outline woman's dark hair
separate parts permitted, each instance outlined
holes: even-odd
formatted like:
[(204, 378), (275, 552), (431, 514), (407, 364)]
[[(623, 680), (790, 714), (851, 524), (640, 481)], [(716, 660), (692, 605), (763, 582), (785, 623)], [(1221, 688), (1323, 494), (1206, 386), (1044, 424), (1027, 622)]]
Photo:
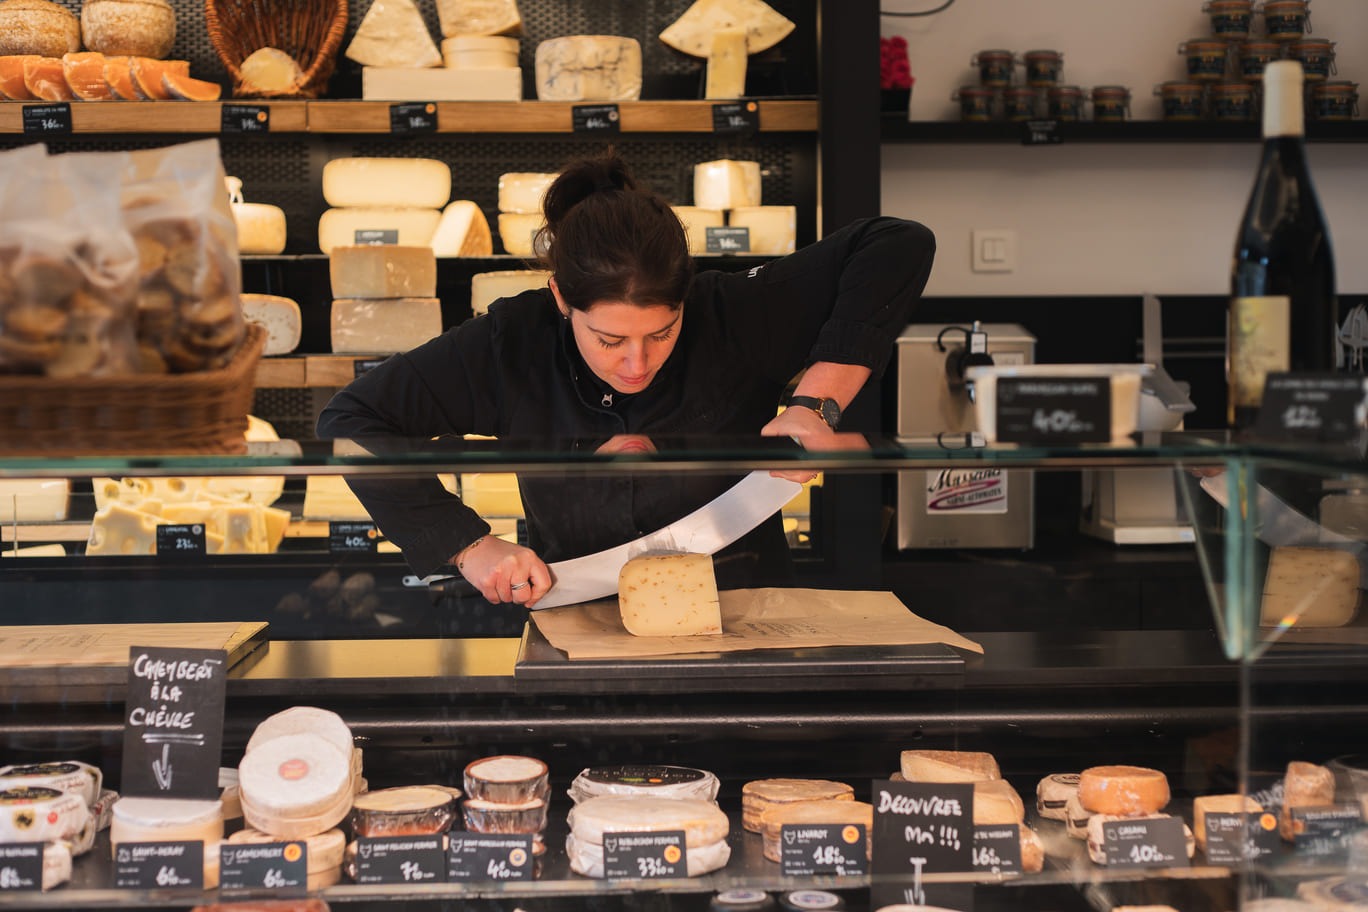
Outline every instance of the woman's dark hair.
[(657, 194), (638, 186), (622, 158), (611, 148), (605, 154), (570, 162), (548, 189), (543, 205), (546, 222), (536, 239), (542, 265), (551, 271), (566, 305), (584, 311), (600, 300), (621, 301), (640, 306), (664, 305), (679, 309), (692, 279), (693, 266), (683, 226), (666, 201)]

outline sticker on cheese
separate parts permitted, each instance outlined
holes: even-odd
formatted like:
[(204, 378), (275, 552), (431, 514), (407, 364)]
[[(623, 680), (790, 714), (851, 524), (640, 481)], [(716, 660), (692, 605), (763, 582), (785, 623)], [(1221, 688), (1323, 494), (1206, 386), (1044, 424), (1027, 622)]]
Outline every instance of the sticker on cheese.
[(742, 788), (742, 816), (743, 828), (752, 832), (761, 832), (760, 818), (764, 811), (770, 807), (798, 802), (824, 800), (854, 800), (853, 789), (844, 783), (828, 780), (779, 778), (749, 781)]
[(239, 253), (246, 255), (276, 255), (282, 253), (286, 247), (287, 227), (284, 211), (278, 206), (260, 203), (234, 203), (231, 207), (237, 230)]
[(138, 511), (115, 501), (94, 515), (85, 552), (88, 556), (119, 555), (154, 555), (156, 551), (156, 527), (159, 521), (155, 514)]
[(447, 164), (439, 160), (420, 158), (402, 158), (355, 157), (334, 159), (325, 164), (323, 170), (323, 194), (328, 205), (335, 208), (362, 207), (397, 209), (440, 209), (449, 202), (451, 191), (451, 171)]
[(1087, 838), (1087, 832), (1088, 822), (1093, 815), (1080, 802), (1076, 792), (1067, 799), (1064, 819), (1067, 835), (1072, 838), (1083, 840)]
[(1335, 797), (1334, 773), (1326, 767), (1302, 761), (1291, 761), (1288, 766), (1283, 781), (1283, 796), (1279, 824), (1280, 833), (1283, 839), (1290, 842), (1294, 841), (1298, 831), (1298, 823), (1292, 816), (1292, 809), (1333, 805)]
[(717, 160), (694, 165), (694, 206), (705, 209), (723, 210), (760, 206), (762, 201), (761, 169), (759, 163), (755, 161)]
[(411, 836), (440, 834), (448, 831), (456, 819), (456, 802), (448, 792), (420, 785), (376, 790), (358, 795), (354, 799), (350, 819), (354, 835), (365, 837)]
[(310, 706), (295, 706), (266, 717), (256, 727), (246, 746), (246, 751), (250, 752), (267, 741), (283, 736), (310, 733), (324, 738), (340, 753), (351, 758), (354, 751), (354, 739), (351, 731), (341, 716), (329, 710)]
[(973, 783), (974, 789), (973, 823), (981, 826), (1018, 824), (1025, 820), (1025, 805), (1018, 792), (1005, 780), (993, 779)]
[[(571, 833), (566, 838), (566, 850), (572, 871), (585, 877), (604, 878), (604, 850), (602, 845), (587, 842)], [(689, 845), (686, 852), (686, 877), (698, 877), (722, 869), (730, 859), (731, 849), (725, 839), (710, 844), (698, 846)]]
[(654, 832), (680, 830), (685, 833), (685, 844), (691, 851), (694, 847), (709, 845), (725, 839), (729, 829), (728, 817), (715, 803), (698, 800), (612, 795), (587, 799), (571, 808), (567, 818), (572, 832), (578, 840), (602, 846), (604, 833), (627, 832)]
[[(304, 838), (307, 849), (307, 872), (311, 874), (335, 869), (341, 867), (347, 836), (339, 829), (331, 829), (321, 833)], [(244, 828), (228, 836), (226, 843), (234, 845), (275, 843), (281, 841), (279, 837), (251, 828)]]
[(445, 67), (457, 70), (517, 68), (520, 42), (517, 38), (501, 36), (453, 36), (445, 39), (440, 45)]
[(45, 842), (76, 837), (87, 824), (90, 814), (82, 795), (61, 791), (55, 788), (18, 786), (0, 791), (0, 843), (31, 842)]
[(68, 515), (71, 486), (68, 480), (0, 480), (0, 523), (14, 523), (65, 521)]
[[(873, 830), (873, 806), (867, 802), (840, 800), (804, 802), (772, 806), (762, 813), (760, 821), (764, 858), (777, 863), (781, 861), (782, 853), (781, 838), (783, 825), (806, 824), (841, 825), (848, 824), (864, 824), (867, 834)], [(868, 853), (871, 844), (868, 840), (866, 845)]]
[(437, 257), (487, 257), (493, 254), (493, 241), (489, 224), (483, 212), (476, 203), (469, 200), (456, 200), (446, 206), (431, 241), (431, 249)]
[(441, 65), (441, 57), (420, 12), (412, 0), (372, 0), (371, 6), (363, 18), (345, 52), (346, 57), (364, 66), (389, 67), (436, 67)]
[(597, 101), (615, 102), (639, 99), (642, 86), (642, 61), (640, 44), (635, 38), (599, 35), (573, 35), (549, 39), (538, 44), (535, 54), (535, 80), (539, 100), (568, 102)]
[[(1086, 839), (1089, 857), (1096, 864), (1108, 864), (1108, 858), (1105, 848), (1104, 838), (1105, 832), (1103, 826), (1106, 822), (1168, 819), (1171, 815), (1151, 813), (1118, 815), (1099, 813), (1090, 818), (1087, 827)], [(1195, 852), (1195, 837), (1191, 829), (1184, 822), (1185, 850), (1188, 858), (1192, 858)]]
[(586, 799), (606, 795), (631, 796), (647, 796), (714, 801), (720, 786), (718, 778), (711, 772), (682, 766), (643, 764), (629, 764), (586, 768), (578, 774), (568, 790), (569, 797), (577, 803)]
[(350, 752), (343, 753), (329, 740), (317, 734), (305, 733), (271, 738), (248, 750), (239, 765), (241, 800), (245, 821), (254, 828), (276, 835), (298, 838), (331, 829), (345, 818), (352, 805), (353, 783)]
[(267, 337), (263, 354), (268, 356), (289, 354), (299, 346), (302, 330), (302, 316), (298, 303), (287, 297), (266, 294), (244, 293), (241, 297), (243, 315), (245, 320), (261, 325), (266, 331)]
[(499, 213), (498, 222), (500, 240), (505, 252), (509, 255), (531, 259), (537, 255), (536, 238), (546, 223), (543, 215), (535, 213), (528, 214), (516, 213)]
[(517, 35), (523, 30), (516, 0), (437, 0), (437, 10), (440, 29), (443, 37), (493, 35)]
[[(490, 304), (502, 298), (510, 298), (529, 290), (543, 289), (547, 287), (550, 273), (542, 270), (505, 270), (474, 274), (470, 282), (472, 287), (471, 301), (472, 313), (477, 316), (488, 312)], [(485, 515), (484, 511), (472, 506), (480, 515)]]
[(1205, 852), (1207, 837), (1205, 820), (1208, 814), (1241, 814), (1256, 813), (1263, 810), (1262, 805), (1248, 796), (1235, 794), (1199, 796), (1193, 802), (1193, 825), (1198, 846)]
[(362, 71), (362, 98), (370, 100), (407, 101), (418, 98), (428, 101), (521, 101), (523, 81), (521, 69), (514, 67), (468, 69), (418, 69), (399, 67), (364, 67)]
[(101, 794), (102, 773), (98, 768), (79, 761), (58, 761), (38, 764), (11, 765), (0, 769), (0, 791), (23, 787), (42, 787), (78, 795), (87, 806), (93, 805)]
[(524, 834), (541, 832), (546, 827), (548, 803), (546, 799), (536, 799), (520, 804), (504, 804), (468, 798), (461, 804), (467, 831), (484, 833), (509, 833)]
[(695, 256), (707, 254), (707, 227), (723, 227), (725, 223), (725, 215), (722, 210), (701, 208), (694, 206), (671, 206), (673, 211), (684, 227), (689, 253)]
[(469, 798), (502, 804), (519, 805), (546, 797), (549, 792), (548, 771), (546, 764), (536, 758), (514, 755), (499, 755), (476, 760), (467, 765), (463, 775), (465, 790)]
[(1073, 773), (1060, 773), (1046, 776), (1038, 783), (1036, 792), (1037, 796), (1036, 806), (1037, 812), (1041, 817), (1062, 821), (1066, 819), (1066, 806), (1069, 799), (1077, 794), (1080, 775)]
[(546, 191), (559, 174), (555, 173), (537, 172), (512, 172), (501, 174), (498, 180), (498, 208), (501, 213), (541, 214)]
[(152, 842), (201, 841), (206, 844), (206, 860), (209, 854), (207, 847), (223, 838), (223, 821), (221, 803), (217, 800), (202, 801), (194, 800), (123, 797), (114, 805), (110, 831), (111, 849), (124, 842)]
[(770, 255), (782, 255), (794, 252), (796, 239), (796, 206), (748, 206), (733, 208), (728, 215), (729, 227), (746, 227), (749, 232), (749, 250), (751, 254)]
[(722, 634), (721, 611), (711, 555), (685, 554), (647, 555), (631, 559), (621, 569), (619, 579), (619, 606), (624, 627), (634, 636), (689, 636)]
[(933, 750), (907, 750), (900, 753), (900, 770), (907, 782), (970, 783), (1001, 778), (998, 765), (991, 754), (985, 752)]
[(1155, 814), (1166, 807), (1171, 797), (1166, 775), (1158, 770), (1133, 766), (1113, 765), (1093, 767), (1081, 772), (1079, 786), (1079, 799), (1082, 807), (1095, 814), (1131, 816)]
[(334, 299), (331, 310), (330, 331), (332, 352), (340, 354), (389, 354), (408, 351), (441, 334), (442, 320), (440, 299), (434, 298), (350, 299)]
[(368, 237), (378, 236), (401, 246), (429, 246), (442, 214), (438, 209), (410, 208), (345, 207), (327, 209), (319, 220), (319, 247), (323, 253), (330, 254), (335, 247), (357, 245), (359, 232), (363, 241)]
[(748, 54), (756, 54), (769, 49), (781, 41), (791, 33), (796, 25), (761, 0), (697, 0), (677, 20), (660, 33), (660, 40), (677, 51), (697, 57), (708, 57), (712, 49), (714, 36), (720, 30), (737, 28), (745, 30)]
[(437, 274), (436, 263), (432, 248), (425, 246), (369, 245), (335, 247), (330, 255), (329, 270), (333, 298), (396, 298), (409, 297), (430, 298), (436, 296)]
[(1361, 569), (1357, 557), (1349, 551), (1328, 548), (1274, 547), (1270, 554), (1261, 601), (1260, 624), (1264, 626), (1338, 627), (1349, 624), (1358, 613)]

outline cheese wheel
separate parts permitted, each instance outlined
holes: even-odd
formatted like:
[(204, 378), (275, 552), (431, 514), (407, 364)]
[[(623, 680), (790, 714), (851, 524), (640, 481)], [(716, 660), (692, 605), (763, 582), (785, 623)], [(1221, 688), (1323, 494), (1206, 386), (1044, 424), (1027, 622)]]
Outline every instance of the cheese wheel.
[(362, 69), (362, 99), (374, 100), (406, 101), (417, 97), (429, 102), (452, 101), (522, 101), (523, 74), (518, 67), (463, 69), (415, 69), (411, 67), (379, 67), (367, 66)]
[[(476, 274), (471, 277), (471, 303), (472, 313), (477, 316), (487, 313), (490, 305), (501, 298), (513, 297), (525, 291), (546, 288), (551, 273), (541, 270), (503, 270)], [(486, 515), (484, 511), (472, 504), (466, 503), (482, 515)]]
[(546, 223), (543, 215), (536, 213), (529, 214), (513, 213), (499, 213), (498, 220), (500, 240), (507, 254), (525, 258), (532, 258), (536, 256), (537, 237)]
[(438, 298), (405, 297), (386, 299), (339, 298), (333, 301), (330, 316), (331, 351), (340, 354), (390, 354), (412, 350), (442, 333), (441, 303)]
[(445, 67), (452, 69), (478, 69), (518, 67), (519, 39), (514, 37), (460, 35), (447, 38), (440, 45)]
[(323, 170), (323, 190), (325, 201), (332, 207), (363, 207), (440, 209), (449, 202), (451, 190), (451, 171), (447, 164), (439, 160), (419, 158), (354, 157), (333, 159), (325, 164)]
[(78, 795), (87, 806), (95, 804), (101, 792), (102, 774), (98, 768), (79, 761), (56, 761), (47, 763), (13, 765), (0, 768), (0, 791), (23, 787), (42, 787)]
[(1050, 775), (1040, 780), (1036, 791), (1037, 799), (1036, 806), (1037, 812), (1041, 817), (1063, 821), (1067, 816), (1065, 809), (1069, 799), (1077, 794), (1080, 775), (1073, 773), (1059, 773)]
[(762, 202), (761, 171), (759, 161), (715, 160), (694, 165), (694, 206), (705, 209), (728, 210), (741, 207), (760, 206)]
[(25, 842), (49, 842), (77, 837), (88, 822), (91, 813), (81, 795), (52, 788), (19, 786), (0, 790), (0, 843)]
[(547, 801), (543, 797), (517, 805), (496, 803), (477, 799), (468, 799), (462, 803), (466, 827), (469, 831), (484, 833), (539, 833), (545, 828), (547, 821)]
[(431, 298), (436, 296), (437, 270), (433, 248), (425, 246), (371, 245), (348, 245), (336, 247), (330, 253), (329, 272), (333, 298)]
[(289, 298), (273, 295), (245, 293), (241, 295), (243, 317), (249, 322), (256, 323), (266, 329), (267, 337), (263, 354), (268, 356), (288, 354), (298, 347), (302, 333), (302, 315), (298, 303)]
[(50, 58), (59, 58), (66, 53), (79, 51), (81, 44), (80, 24), (75, 15), (59, 4), (45, 0), (4, 0), (0, 5), (0, 55), (32, 55)]
[(902, 773), (906, 780), (912, 782), (970, 783), (1001, 778), (997, 763), (992, 755), (984, 752), (933, 750), (908, 750), (901, 752), (900, 763)]
[(176, 15), (168, 0), (83, 0), (80, 13), (80, 23), (83, 43), (90, 50), (110, 55), (137, 56), (161, 59), (169, 54), (175, 42), (176, 32)]
[[(572, 833), (567, 836), (566, 849), (572, 871), (585, 877), (600, 878), (604, 876), (604, 851), (602, 845), (584, 841)], [(730, 857), (731, 849), (725, 839), (710, 844), (686, 847), (686, 876), (697, 877), (724, 868)]]
[(468, 200), (456, 200), (446, 205), (430, 243), (431, 248), (435, 255), (441, 257), (487, 257), (493, 254), (492, 234), (487, 220), (478, 205)]
[(794, 252), (796, 243), (796, 207), (770, 205), (733, 208), (728, 215), (728, 226), (748, 228), (749, 253), (761, 255), (783, 255)]
[(1207, 814), (1243, 814), (1262, 812), (1262, 805), (1247, 796), (1236, 794), (1200, 796), (1193, 801), (1193, 826), (1198, 846), (1205, 852), (1207, 843), (1206, 818)]
[(384, 242), (407, 246), (429, 246), (440, 221), (441, 213), (437, 208), (357, 207), (331, 208), (324, 212), (319, 221), (319, 246), (322, 253), (329, 254), (337, 247), (369, 243), (372, 236), (378, 231)]
[(354, 835), (369, 837), (430, 835), (447, 832), (456, 818), (455, 801), (449, 793), (435, 788), (419, 786), (382, 789), (357, 795), (354, 799), (351, 814), (351, 824)]
[(681, 830), (685, 832), (687, 847), (705, 846), (725, 839), (729, 829), (728, 817), (714, 803), (697, 800), (628, 796), (601, 796), (588, 799), (574, 806), (567, 815), (571, 830), (580, 841), (601, 845), (605, 833), (626, 832), (651, 832)]
[[(1105, 831), (1103, 825), (1108, 822), (1134, 822), (1138, 820), (1147, 820), (1168, 819), (1171, 815), (1161, 814), (1119, 815), (1098, 813), (1093, 815), (1088, 822), (1086, 839), (1089, 856), (1094, 863), (1103, 865), (1108, 864), (1108, 857), (1105, 848), (1104, 839)], [(1185, 848), (1187, 857), (1192, 858), (1195, 852), (1195, 838), (1191, 829), (1184, 823)]]
[(672, 210), (685, 229), (686, 240), (690, 254), (696, 256), (707, 254), (707, 227), (723, 227), (725, 223), (725, 214), (722, 210), (701, 208), (696, 206), (671, 206)]
[(676, 798), (714, 802), (720, 786), (718, 778), (711, 772), (688, 767), (648, 764), (628, 764), (587, 768), (581, 771), (572, 782), (567, 794), (575, 802), (605, 795), (632, 796), (645, 796), (661, 798)]
[(204, 841), (206, 862), (210, 855), (210, 846), (216, 845), (223, 835), (222, 804), (217, 800), (195, 800), (125, 797), (114, 804), (110, 830), (111, 849), (124, 842), (165, 842)]
[(498, 755), (473, 761), (464, 768), (463, 779), (466, 793), (471, 799), (508, 805), (522, 805), (545, 797), (549, 793), (548, 770), (546, 764), (536, 758), (514, 755)]
[(350, 756), (355, 748), (351, 730), (339, 715), (329, 710), (310, 706), (295, 706), (269, 716), (257, 725), (246, 746), (247, 753), (265, 742), (281, 736), (308, 733), (315, 734), (330, 742), (339, 753)]
[(1166, 775), (1158, 770), (1134, 766), (1114, 765), (1093, 767), (1081, 772), (1079, 786), (1079, 798), (1083, 807), (1095, 814), (1130, 816), (1155, 814), (1166, 806), (1171, 798)]
[(1285, 841), (1293, 842), (1299, 831), (1299, 822), (1293, 819), (1292, 812), (1295, 808), (1328, 806), (1334, 803), (1335, 793), (1334, 773), (1326, 767), (1302, 761), (1293, 761), (1288, 765), (1283, 782), (1283, 797), (1279, 825), (1280, 833)]
[(844, 783), (827, 780), (777, 778), (751, 781), (743, 786), (742, 795), (743, 829), (754, 832), (761, 832), (760, 818), (765, 810), (773, 806), (804, 801), (829, 800), (854, 800), (853, 788)]
[(286, 217), (282, 208), (270, 204), (237, 202), (230, 205), (237, 229), (239, 252), (245, 255), (274, 255), (282, 253), (286, 247), (287, 229)]
[(500, 175), (497, 187), (498, 211), (505, 213), (542, 214), (543, 200), (548, 189), (557, 177), (558, 173), (538, 172), (508, 172)]
[[(346, 835), (339, 829), (331, 829), (321, 833), (309, 836), (301, 840), (307, 845), (307, 874), (326, 873), (340, 869), (346, 842)], [(243, 845), (277, 843), (282, 841), (280, 837), (251, 828), (244, 828), (228, 836), (225, 842), (231, 845)]]
[(973, 821), (975, 825), (1000, 825), (1024, 822), (1025, 816), (1025, 806), (1019, 794), (1006, 780), (997, 779), (978, 782), (974, 783)]
[[(317, 734), (305, 733), (276, 737), (249, 748), (239, 765), (241, 797), (245, 820), (255, 828), (278, 835), (306, 836), (312, 833), (293, 833), (288, 821), (310, 820), (313, 833), (331, 828), (342, 820), (351, 806), (353, 787), (350, 752), (343, 754), (331, 742)], [(320, 818), (329, 821), (320, 826)]]
[(620, 570), (618, 591), (620, 612), (624, 628), (632, 635), (657, 637), (715, 635), (723, 634), (720, 605), (712, 556), (707, 554), (681, 554), (646, 555), (630, 559)]
[(538, 99), (544, 101), (622, 101), (639, 99), (642, 87), (642, 57), (640, 44), (635, 38), (599, 35), (571, 35), (549, 39), (538, 43), (535, 54), (535, 77)]
[[(768, 808), (762, 813), (760, 821), (764, 857), (775, 862), (781, 862), (782, 846), (782, 829), (783, 825), (810, 824), (839, 825), (848, 824), (864, 824), (867, 834), (873, 830), (873, 806), (866, 802), (847, 800), (827, 800), (778, 805)], [(867, 850), (872, 846), (872, 840), (867, 840)]]

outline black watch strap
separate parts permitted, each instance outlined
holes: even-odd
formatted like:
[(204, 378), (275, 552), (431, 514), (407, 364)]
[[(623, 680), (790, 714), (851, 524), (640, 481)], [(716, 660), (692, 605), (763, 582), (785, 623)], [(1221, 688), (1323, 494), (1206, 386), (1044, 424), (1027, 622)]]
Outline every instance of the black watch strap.
[(839, 405), (834, 399), (795, 395), (789, 398), (788, 406), (798, 406), (814, 410), (830, 428), (835, 430), (840, 422), (842, 413)]

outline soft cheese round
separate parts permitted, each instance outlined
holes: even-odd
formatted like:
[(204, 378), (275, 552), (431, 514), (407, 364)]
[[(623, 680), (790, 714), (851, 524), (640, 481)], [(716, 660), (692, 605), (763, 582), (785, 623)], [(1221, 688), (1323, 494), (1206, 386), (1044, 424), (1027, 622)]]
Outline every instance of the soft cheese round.
[(455, 800), (449, 792), (434, 787), (413, 786), (384, 789), (360, 794), (355, 797), (351, 814), (352, 829), (356, 835), (368, 837), (416, 835), (429, 835), (447, 832), (456, 819)]
[(76, 837), (87, 825), (90, 814), (87, 804), (80, 795), (42, 787), (17, 787), (0, 791), (0, 843), (25, 842), (48, 842)]
[(257, 725), (246, 747), (247, 753), (266, 741), (280, 736), (311, 733), (327, 739), (339, 751), (349, 756), (354, 748), (353, 736), (350, 729), (339, 715), (328, 710), (309, 706), (296, 706), (270, 716)]
[[(591, 878), (602, 878), (604, 874), (604, 850), (602, 845), (584, 841), (571, 832), (566, 838), (566, 849), (572, 871)], [(731, 850), (726, 839), (707, 844), (695, 846), (690, 844), (686, 846), (686, 872), (689, 877), (700, 876), (724, 868), (730, 857)]]
[[(328, 828), (340, 821), (349, 807), (353, 788), (350, 750), (342, 754), (332, 742), (317, 734), (307, 733), (272, 738), (249, 748), (239, 767), (241, 798), (244, 811), (250, 822), (253, 811), (263, 815), (290, 818), (303, 818), (330, 813), (345, 797), (346, 806)], [(271, 827), (257, 827), (272, 832)]]
[(1170, 791), (1166, 776), (1160, 771), (1148, 768), (1120, 765), (1091, 767), (1080, 774), (1078, 797), (1083, 807), (1096, 814), (1129, 816), (1155, 814), (1164, 808), (1170, 800)]
[(221, 801), (215, 800), (202, 800), (126, 797), (118, 800), (113, 807), (110, 834), (111, 848), (121, 843), (131, 842), (201, 841), (206, 844), (205, 858), (208, 863), (210, 853), (207, 848), (223, 837), (223, 822)]
[[(345, 834), (339, 829), (334, 828), (302, 839), (307, 848), (307, 873), (312, 874), (339, 869), (342, 863), (346, 840)], [(278, 843), (282, 841), (280, 837), (251, 828), (245, 828), (232, 834), (226, 839), (226, 843), (233, 845)]]
[(98, 768), (79, 761), (55, 761), (46, 763), (13, 765), (0, 768), (0, 791), (18, 787), (37, 787), (50, 788), (79, 795), (87, 805), (94, 804), (101, 790), (102, 774)]
[(549, 793), (548, 769), (545, 763), (532, 757), (513, 755), (497, 755), (476, 760), (466, 766), (463, 776), (466, 794), (473, 799), (515, 805), (545, 797)]
[(642, 831), (649, 832), (680, 830), (685, 831), (687, 847), (704, 846), (725, 839), (729, 829), (728, 817), (713, 803), (699, 800), (611, 795), (590, 798), (578, 804), (569, 812), (568, 821), (572, 831), (580, 841), (602, 845), (604, 833)]
[(1037, 798), (1036, 805), (1038, 814), (1045, 818), (1063, 821), (1067, 818), (1066, 809), (1069, 798), (1077, 794), (1080, 776), (1076, 773), (1056, 773), (1045, 777), (1039, 781), (1036, 792)]
[(708, 771), (681, 766), (646, 764), (627, 764), (586, 768), (578, 774), (568, 790), (569, 797), (576, 802), (603, 795), (646, 796), (711, 801), (715, 800), (720, 784), (716, 776)]
[(743, 786), (742, 793), (743, 826), (747, 831), (760, 832), (760, 816), (768, 808), (776, 805), (818, 800), (854, 800), (853, 789), (847, 784), (828, 780), (776, 778), (750, 781)]

